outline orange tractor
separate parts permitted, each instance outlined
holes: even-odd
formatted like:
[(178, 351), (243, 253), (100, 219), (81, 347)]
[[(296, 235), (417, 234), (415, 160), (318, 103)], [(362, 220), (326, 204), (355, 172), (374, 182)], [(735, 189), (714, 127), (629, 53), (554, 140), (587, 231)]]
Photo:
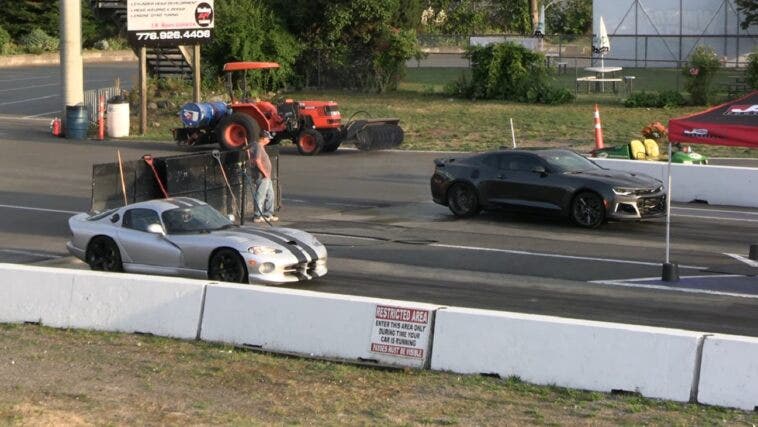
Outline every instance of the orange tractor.
[(173, 129), (174, 139), (181, 145), (194, 145), (218, 143), (223, 148), (231, 150), (242, 148), (248, 141), (254, 141), (262, 129), (274, 134), (273, 144), (287, 139), (295, 143), (301, 155), (315, 155), (321, 152), (333, 152), (344, 142), (352, 143), (361, 150), (371, 150), (393, 148), (402, 143), (404, 134), (397, 118), (349, 120), (347, 124), (342, 124), (340, 112), (337, 103), (330, 101), (295, 101), (287, 99), (276, 105), (270, 102), (245, 97), (238, 99), (234, 97), (233, 72), (243, 72), (242, 84), (247, 92), (247, 70), (260, 70), (278, 68), (279, 64), (270, 62), (232, 62), (224, 65), (231, 102), (227, 104), (221, 102), (184, 104), (179, 114), (185, 127)]

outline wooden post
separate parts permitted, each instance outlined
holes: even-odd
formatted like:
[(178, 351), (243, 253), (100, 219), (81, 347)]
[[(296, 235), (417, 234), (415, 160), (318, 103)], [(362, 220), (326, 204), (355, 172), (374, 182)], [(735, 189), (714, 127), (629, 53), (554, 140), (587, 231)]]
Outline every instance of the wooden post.
[(147, 127), (147, 59), (146, 46), (141, 46), (139, 52), (139, 63), (140, 101), (140, 134), (144, 135)]
[(193, 72), (194, 88), (193, 92), (194, 102), (201, 102), (201, 72), (200, 49), (200, 45), (196, 43), (193, 47), (193, 66), (192, 64)]

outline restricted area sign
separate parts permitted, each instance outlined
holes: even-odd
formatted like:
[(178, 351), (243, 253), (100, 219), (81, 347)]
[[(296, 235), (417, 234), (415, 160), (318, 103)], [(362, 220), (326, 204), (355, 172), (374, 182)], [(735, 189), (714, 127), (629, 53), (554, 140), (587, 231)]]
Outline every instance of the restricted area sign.
[(213, 0), (128, 0), (127, 5), (127, 30), (130, 43), (134, 46), (143, 46), (147, 45), (158, 46), (193, 45), (210, 42), (212, 36), (215, 15), (214, 11)]
[(406, 358), (424, 359), (428, 349), (431, 324), (431, 310), (377, 305), (373, 327), (370, 352)]

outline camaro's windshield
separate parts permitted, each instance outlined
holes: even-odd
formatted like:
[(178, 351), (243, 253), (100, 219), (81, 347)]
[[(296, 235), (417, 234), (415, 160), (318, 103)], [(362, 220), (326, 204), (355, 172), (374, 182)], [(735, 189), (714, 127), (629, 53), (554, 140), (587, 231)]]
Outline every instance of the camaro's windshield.
[(162, 218), (167, 230), (167, 234), (173, 234), (211, 231), (226, 228), (232, 225), (231, 221), (209, 205), (201, 205), (190, 207), (173, 209), (163, 212)]
[(548, 164), (551, 168), (560, 173), (585, 171), (602, 169), (600, 166), (582, 156), (570, 151), (560, 150), (550, 150), (539, 152), (539, 154)]

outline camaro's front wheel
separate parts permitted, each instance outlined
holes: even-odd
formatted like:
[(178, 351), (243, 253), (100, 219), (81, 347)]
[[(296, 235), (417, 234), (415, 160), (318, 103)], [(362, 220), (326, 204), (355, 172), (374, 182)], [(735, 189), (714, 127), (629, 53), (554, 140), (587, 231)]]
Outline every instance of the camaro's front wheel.
[(447, 194), (449, 208), (453, 214), (459, 217), (470, 217), (476, 215), (481, 209), (477, 195), (473, 187), (469, 185), (461, 183), (457, 183), (450, 188)]
[(589, 192), (582, 192), (573, 199), (571, 207), (571, 220), (581, 227), (590, 228), (597, 228), (605, 221), (605, 207), (603, 201), (600, 196), (595, 193)]
[(88, 245), (85, 257), (87, 263), (92, 270), (99, 271), (119, 272), (123, 271), (123, 267), (119, 249), (115, 242), (110, 238), (103, 236), (96, 236)]
[(229, 249), (221, 249), (213, 254), (210, 260), (209, 265), (208, 276), (210, 280), (214, 280), (235, 283), (248, 283), (247, 271), (243, 260), (240, 255), (236, 251)]

